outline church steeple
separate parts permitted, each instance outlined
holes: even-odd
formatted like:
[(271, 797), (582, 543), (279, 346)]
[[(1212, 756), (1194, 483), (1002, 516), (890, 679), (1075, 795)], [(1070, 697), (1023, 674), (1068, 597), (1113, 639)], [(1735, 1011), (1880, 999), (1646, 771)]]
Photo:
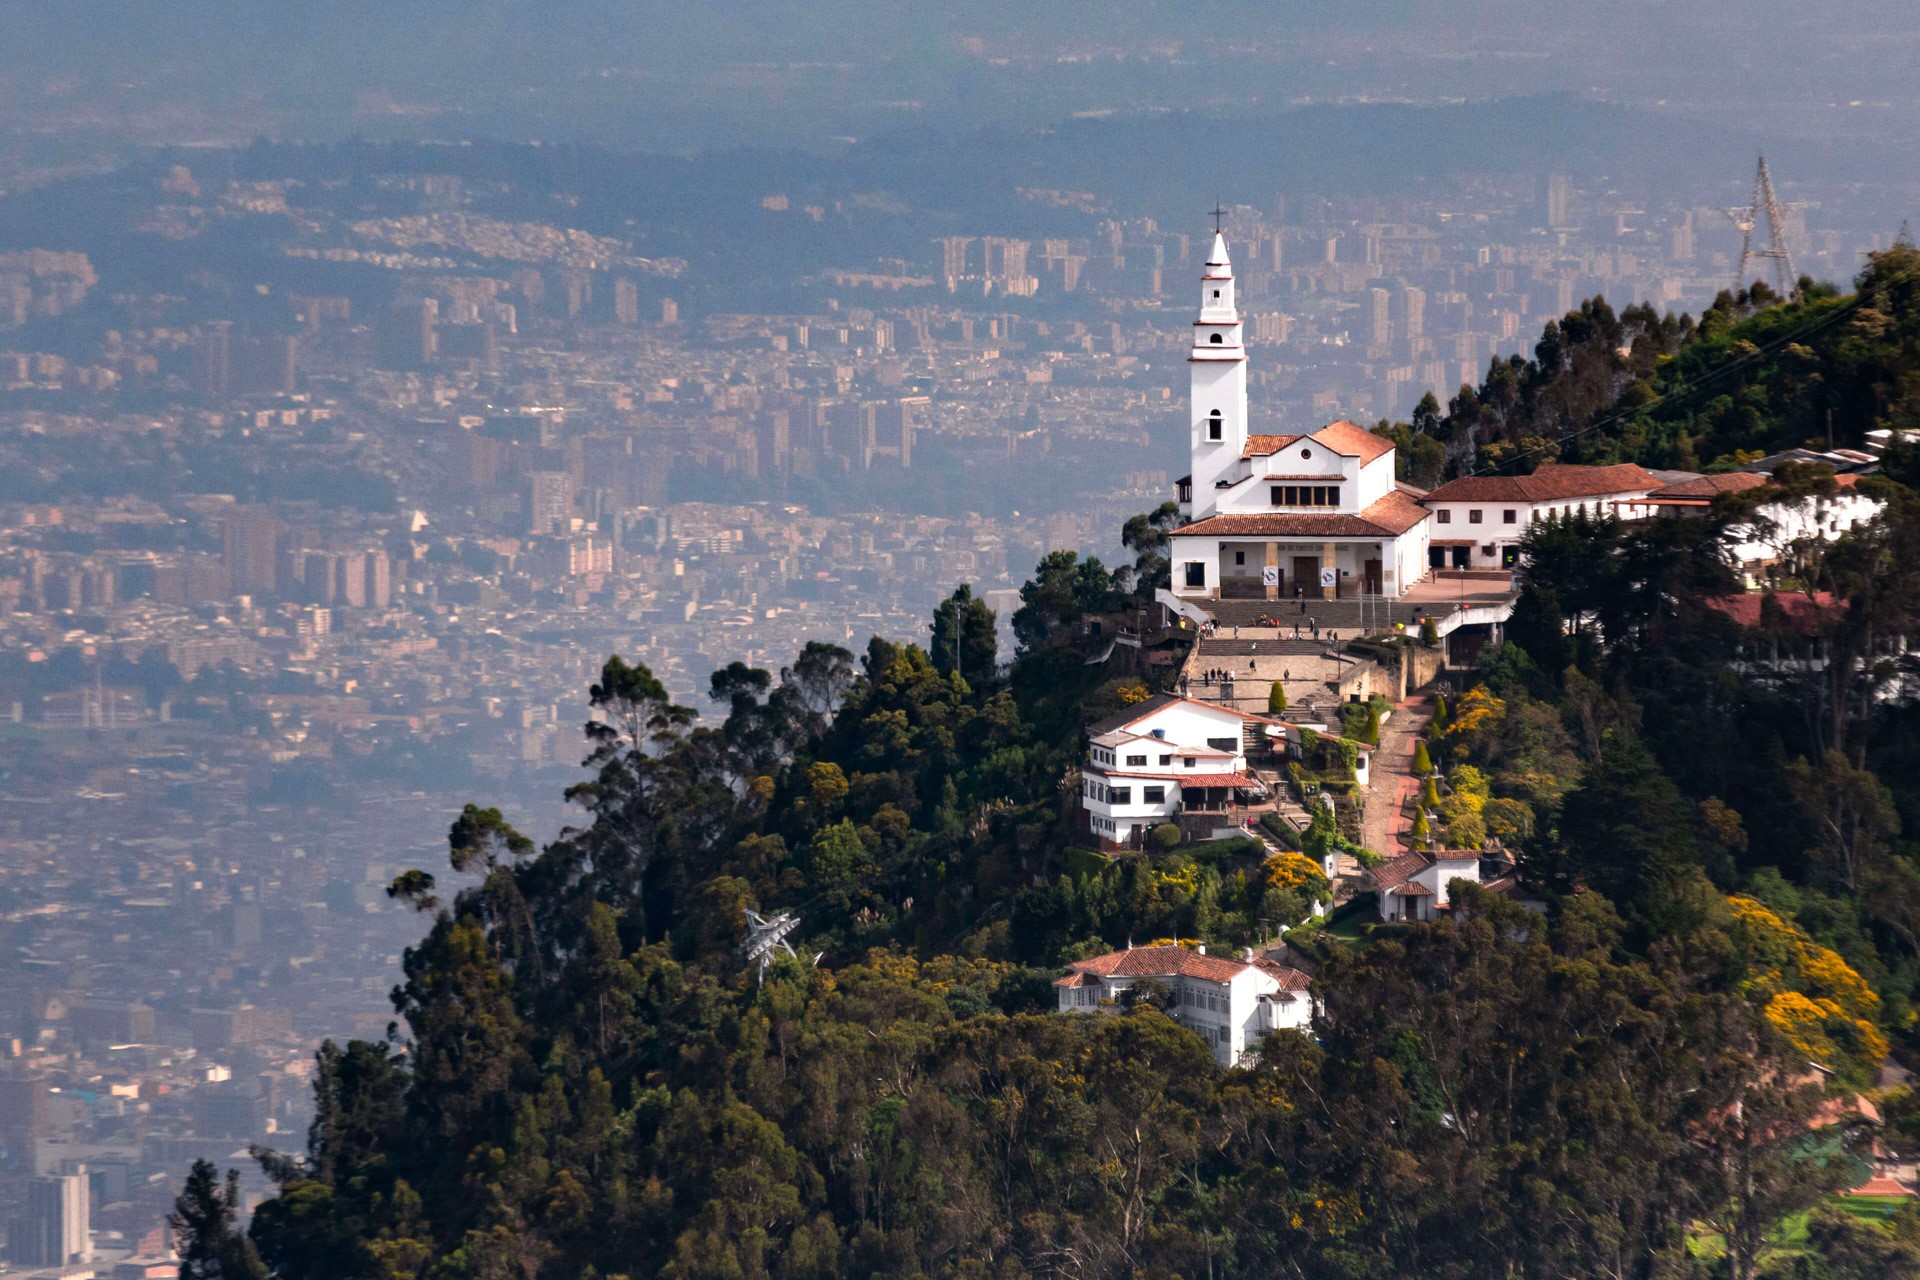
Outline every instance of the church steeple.
[(1247, 395), (1243, 331), (1234, 294), (1234, 279), (1225, 238), (1217, 228), (1201, 279), (1201, 307), (1193, 325), (1194, 339), (1190, 357), (1190, 389), (1193, 519), (1204, 519), (1216, 509), (1218, 484), (1239, 462), (1247, 440)]

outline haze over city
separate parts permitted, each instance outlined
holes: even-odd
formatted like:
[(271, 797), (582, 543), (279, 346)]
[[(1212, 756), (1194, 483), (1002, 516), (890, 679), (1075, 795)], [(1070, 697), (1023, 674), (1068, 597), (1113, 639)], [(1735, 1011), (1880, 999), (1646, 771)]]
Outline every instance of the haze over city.
[[(1600, 1274), (1436, 1236), (1437, 1208), (1388, 1226), (1391, 1153), (1344, 1146), (1340, 1125), (1392, 1110), (1437, 1201), (1461, 1108), (1435, 1080), (1503, 1051), (1460, 1041), (1415, 1062), (1426, 990), (1534, 1011), (1562, 997), (1455, 982), (1436, 949), (1455, 944), (1537, 976), (1576, 954), (1695, 1061), (1746, 1065), (1681, 1089), (1681, 1066), (1622, 1058), (1649, 1170), (1685, 1165), (1645, 1133), (1718, 1134), (1745, 1088), (1789, 1094), (1765, 1123), (1832, 1158), (1743, 1219), (1690, 1163), (1659, 1206), (1599, 1206), (1564, 1168), (1538, 1174), (1594, 1216), (1631, 1222), (1627, 1275), (1912, 1275), (1845, 1249), (1920, 1250), (1914, 1183), (1915, 791), (1911, 231), (1920, 202), (1920, 21), (1911, 6), (1390, 0), (1213, 8), (1168, 4), (714, 4), (79, 2), (0, 6), (0, 1203), (7, 1271), (51, 1277), (590, 1275), (1241, 1275), (1288, 1256), (1300, 1275), (1461, 1274)], [(965, 1123), (916, 1112), (941, 1062), (987, 1063), (977, 1032), (1022, 1061), (1074, 1062), (1091, 1133), (1122, 1143), (1089, 1063), (1207, 1082), (1155, 1131), (1219, 1131), (1215, 1154), (1156, 1148), (1165, 1183), (1116, 1191), (1066, 1120), (991, 1176), (974, 1123), (1029, 1083), (987, 1067), (939, 1085)], [(667, 1172), (677, 1144), (720, 1187), (739, 1106), (781, 1140), (763, 1213)], [(894, 1031), (917, 1076), (828, 1106), (801, 1060)], [(1232, 1092), (1251, 1077), (1296, 1100), (1360, 1064), (1395, 1074), (1312, 1135)], [(1592, 1150), (1608, 1105), (1540, 1086), (1553, 1151)], [(494, 1074), (446, 1049), (450, 988), (482, 1043), (517, 1045)], [(501, 986), (494, 1010), (452, 957), (469, 926)], [(1583, 1025), (1537, 1057), (1576, 1060), (1611, 1033)], [(335, 1218), (294, 1220), (323, 1181)], [(486, 1118), (445, 1101), (499, 1086)]]

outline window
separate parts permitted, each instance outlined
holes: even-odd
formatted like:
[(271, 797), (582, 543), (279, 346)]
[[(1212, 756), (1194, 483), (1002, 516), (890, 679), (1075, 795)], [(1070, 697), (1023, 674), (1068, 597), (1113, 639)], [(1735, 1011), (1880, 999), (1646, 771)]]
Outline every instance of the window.
[(1215, 409), (1209, 413), (1207, 421), (1207, 438), (1211, 441), (1220, 441), (1223, 436), (1223, 416), (1221, 410)]
[(1211, 295), (1214, 300), (1220, 299), (1221, 295), (1221, 291), (1217, 289), (1213, 290)]
[(1438, 524), (1450, 524), (1452, 512), (1445, 508), (1436, 510), (1436, 520)]
[(1239, 740), (1229, 737), (1222, 738), (1209, 738), (1207, 742), (1208, 746), (1215, 750), (1234, 755), (1239, 746)]
[(1147, 756), (1143, 754), (1135, 755), (1130, 755), (1126, 757), (1127, 767), (1144, 767), (1147, 763)]
[(1121, 788), (1111, 788), (1109, 794), (1109, 802), (1116, 805), (1123, 805), (1131, 803), (1131, 788), (1126, 786)]
[(1245, 565), (1245, 551), (1235, 551), (1235, 561), (1236, 565)]
[(1159, 758), (1159, 766), (1166, 767), (1170, 766), (1172, 758), (1170, 754), (1162, 754)]
[(1196, 767), (1196, 758), (1192, 757), (1185, 757), (1183, 760), (1183, 768), (1192, 769)]
[(1209, 343), (1217, 345), (1223, 344), (1223, 336), (1218, 333), (1210, 334)]
[(1186, 562), (1185, 571), (1185, 586), (1192, 588), (1205, 587), (1205, 563), (1198, 561)]
[(1468, 514), (1468, 522), (1471, 524), (1482, 524), (1484, 512), (1479, 509), (1471, 509)]
[(1143, 788), (1143, 802), (1149, 804), (1160, 804), (1165, 802), (1165, 786), (1152, 786)]
[(1305, 507), (1336, 507), (1340, 505), (1340, 487), (1323, 485), (1270, 485), (1270, 502), (1272, 506)]
[(1507, 509), (1503, 511), (1503, 523), (1511, 525), (1518, 523), (1518, 512), (1514, 509)]

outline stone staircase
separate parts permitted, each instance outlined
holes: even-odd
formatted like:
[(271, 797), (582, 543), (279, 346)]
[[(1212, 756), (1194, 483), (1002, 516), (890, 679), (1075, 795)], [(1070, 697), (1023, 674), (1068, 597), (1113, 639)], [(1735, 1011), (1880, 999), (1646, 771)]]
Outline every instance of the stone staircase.
[(1230, 630), (1233, 625), (1252, 626), (1256, 617), (1266, 614), (1289, 632), (1296, 621), (1303, 623), (1310, 617), (1317, 621), (1323, 634), (1331, 628), (1346, 636), (1360, 635), (1363, 622), (1369, 632), (1389, 629), (1395, 621), (1412, 628), (1421, 616), (1437, 611), (1433, 607), (1374, 599), (1308, 600), (1304, 614), (1294, 600), (1280, 601), (1221, 599), (1199, 602), (1222, 629)]

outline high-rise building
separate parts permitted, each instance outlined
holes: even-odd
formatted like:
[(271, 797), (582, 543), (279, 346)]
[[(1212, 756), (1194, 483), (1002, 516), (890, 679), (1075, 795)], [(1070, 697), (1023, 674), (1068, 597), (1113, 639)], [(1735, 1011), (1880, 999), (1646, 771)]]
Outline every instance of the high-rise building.
[(364, 599), (366, 607), (380, 609), (390, 607), (392, 599), (392, 566), (391, 559), (385, 550), (377, 548), (364, 553), (361, 558), (364, 583)]
[(50, 1097), (46, 1077), (34, 1075), (0, 1076), (0, 1144), (4, 1144), (8, 1164), (15, 1169), (34, 1171), (38, 1153), (50, 1136)]
[(136, 1044), (153, 1042), (157, 1036), (155, 1011), (142, 1002), (105, 999), (92, 999), (78, 1002), (69, 1008), (68, 1020), (75, 1036), (83, 1042), (105, 1044)]
[(1418, 287), (1406, 286), (1401, 290), (1401, 317), (1402, 325), (1401, 336), (1409, 342), (1417, 342), (1425, 336), (1424, 321), (1425, 292)]
[(565, 314), (568, 319), (577, 319), (591, 306), (593, 299), (593, 283), (591, 273), (584, 270), (570, 269), (562, 272), (561, 279)]
[(613, 296), (615, 319), (619, 324), (629, 326), (637, 325), (639, 321), (639, 291), (634, 282), (624, 278), (615, 279), (613, 287)]
[(679, 323), (679, 304), (673, 298), (662, 298), (660, 312), (660, 320), (663, 325), (673, 325)]
[(940, 239), (943, 255), (943, 274), (948, 292), (956, 292), (961, 282), (970, 277), (967, 268), (968, 248), (972, 241), (971, 237), (951, 236)]
[(1373, 347), (1386, 347), (1392, 340), (1391, 312), (1391, 293), (1385, 288), (1373, 287), (1369, 292), (1368, 327), (1368, 346)]
[(228, 515), (224, 535), (224, 560), (231, 593), (274, 593), (278, 588), (279, 550), (288, 528), (264, 510), (256, 507), (238, 507)]
[(1681, 216), (1680, 221), (1671, 228), (1671, 256), (1678, 261), (1688, 261), (1695, 255), (1695, 236), (1692, 213), (1689, 211)]
[(9, 1223), (7, 1250), (9, 1260), (25, 1267), (50, 1268), (92, 1260), (88, 1179), (83, 1173), (67, 1176), (34, 1178), (28, 1183), (24, 1211)]
[(225, 396), (232, 391), (233, 340), (230, 321), (214, 321), (195, 328), (192, 335), (192, 360), (191, 379), (194, 390), (201, 395), (212, 397)]
[(529, 473), (530, 492), (529, 531), (535, 534), (549, 534), (567, 531), (570, 524), (573, 501), (573, 482), (570, 473), (562, 471), (537, 471)]
[(1546, 221), (1549, 228), (1569, 228), (1573, 226), (1572, 215), (1573, 190), (1570, 178), (1562, 173), (1549, 176), (1546, 203)]

